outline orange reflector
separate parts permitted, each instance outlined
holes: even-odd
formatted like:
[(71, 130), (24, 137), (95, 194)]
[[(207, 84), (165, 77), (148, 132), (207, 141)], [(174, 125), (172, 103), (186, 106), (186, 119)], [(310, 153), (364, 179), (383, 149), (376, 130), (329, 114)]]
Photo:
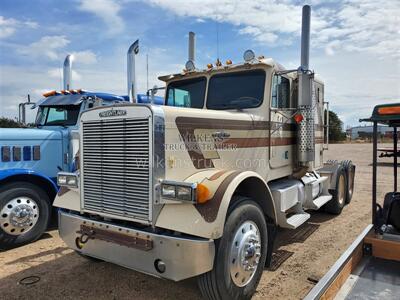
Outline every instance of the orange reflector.
[(207, 63), (207, 68), (211, 69), (213, 66), (213, 64), (209, 63), (208, 65)]
[(400, 106), (393, 106), (389, 107), (382, 107), (378, 108), (378, 114), (381, 115), (391, 115), (400, 114)]
[(226, 65), (231, 65), (232, 64), (232, 60), (228, 59), (227, 61), (226, 59)]
[(44, 97), (47, 97), (56, 95), (56, 92), (57, 91), (54, 90), (44, 93), (43, 94)]
[(293, 117), (295, 121), (298, 125), (301, 121), (303, 121), (304, 118), (302, 114), (297, 114)]
[(201, 204), (204, 203), (205, 203), (210, 200), (210, 191), (205, 185), (200, 183), (200, 184), (197, 185), (197, 190), (196, 188), (197, 194), (197, 203)]

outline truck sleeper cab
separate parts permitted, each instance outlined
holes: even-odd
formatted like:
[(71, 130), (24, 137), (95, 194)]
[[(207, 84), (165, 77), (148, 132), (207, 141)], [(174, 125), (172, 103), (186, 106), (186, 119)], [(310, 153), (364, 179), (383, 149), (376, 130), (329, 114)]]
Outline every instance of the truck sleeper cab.
[[(185, 72), (161, 77), (166, 83), (165, 106), (143, 105), (117, 105), (110, 108), (98, 108), (83, 113), (80, 122), (80, 146), (81, 152), (79, 172), (58, 174), (63, 184), (54, 204), (59, 207), (59, 229), (61, 237), (69, 247), (85, 255), (98, 258), (149, 274), (174, 280), (198, 276), (198, 283), (203, 296), (209, 299), (250, 299), (254, 293), (265, 266), (271, 258), (275, 227), (297, 228), (311, 216), (305, 211), (323, 208), (332, 213), (339, 214), (352, 195), (348, 190), (353, 187), (354, 167), (350, 161), (323, 163), (324, 139), (324, 84), (310, 73), (287, 71), (271, 59), (257, 58), (247, 52), (244, 63), (220, 65), (202, 70), (188, 68)], [(307, 94), (301, 80), (307, 80), (312, 88), (309, 92), (310, 107), (299, 101)], [(298, 154), (306, 151), (308, 162)]]

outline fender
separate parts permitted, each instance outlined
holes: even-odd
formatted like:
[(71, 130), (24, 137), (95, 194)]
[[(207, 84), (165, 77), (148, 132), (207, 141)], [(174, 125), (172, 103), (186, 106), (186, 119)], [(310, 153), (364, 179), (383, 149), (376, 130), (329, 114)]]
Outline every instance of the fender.
[(34, 170), (28, 169), (7, 169), (5, 170), (0, 170), (0, 183), (4, 181), (9, 181), (13, 179), (14, 178), (20, 177), (22, 176), (26, 178), (30, 178), (34, 177), (39, 178), (48, 182), (51, 187), (53, 188), (55, 193), (57, 193), (58, 189), (58, 187), (56, 183), (56, 178), (51, 178), (41, 173), (35, 172)]
[[(216, 239), (222, 237), (225, 222), (229, 206), (233, 195), (240, 185), (248, 180), (254, 180), (259, 186), (263, 186), (265, 192), (270, 193), (266, 195), (259, 195), (258, 202), (267, 216), (275, 223), (276, 217), (275, 208), (271, 193), (265, 180), (256, 173), (252, 171), (218, 170), (207, 170), (199, 172), (187, 178), (185, 181), (190, 182), (196, 182), (205, 184), (211, 190), (211, 200), (203, 204), (197, 204), (197, 205), (181, 203), (177, 204), (167, 204), (162, 208), (155, 225), (159, 227), (206, 238)], [(259, 199), (263, 199), (265, 203), (260, 203)]]

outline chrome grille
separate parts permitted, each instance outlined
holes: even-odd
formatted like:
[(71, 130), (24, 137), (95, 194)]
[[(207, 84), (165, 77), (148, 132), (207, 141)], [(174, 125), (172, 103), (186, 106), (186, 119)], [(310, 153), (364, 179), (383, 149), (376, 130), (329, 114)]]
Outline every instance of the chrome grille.
[(150, 221), (150, 185), (150, 169), (149, 165), (150, 157), (150, 118), (131, 118), (83, 122), (82, 127), (83, 142), (82, 142), (83, 206), (84, 211), (97, 212), (109, 215), (121, 216), (125, 218)]

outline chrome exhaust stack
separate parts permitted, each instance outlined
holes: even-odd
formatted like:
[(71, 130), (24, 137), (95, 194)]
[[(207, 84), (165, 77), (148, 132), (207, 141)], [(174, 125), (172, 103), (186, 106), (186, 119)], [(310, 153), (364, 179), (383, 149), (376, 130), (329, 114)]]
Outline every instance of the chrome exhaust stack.
[(315, 143), (314, 120), (313, 99), (312, 82), (314, 74), (309, 69), (310, 34), (310, 25), (311, 9), (309, 5), (304, 5), (302, 11), (302, 22), (301, 45), (301, 64), (298, 70), (299, 79), (298, 108), (299, 112), (303, 117), (303, 121), (300, 122), (298, 126), (298, 160), (301, 166), (309, 166), (309, 163), (315, 160)]
[(127, 54), (127, 83), (129, 100), (132, 104), (137, 102), (136, 96), (137, 94), (136, 89), (137, 91), (136, 83), (135, 62), (135, 57), (137, 53), (138, 55), (139, 49), (139, 40), (136, 40), (129, 48)]
[(73, 56), (71, 55), (67, 55), (64, 61), (63, 68), (63, 88), (64, 90), (68, 90), (72, 89), (72, 64)]
[(195, 60), (195, 33), (191, 31), (190, 33), (189, 31), (189, 35), (188, 52), (188, 60), (193, 62), (194, 64)]

